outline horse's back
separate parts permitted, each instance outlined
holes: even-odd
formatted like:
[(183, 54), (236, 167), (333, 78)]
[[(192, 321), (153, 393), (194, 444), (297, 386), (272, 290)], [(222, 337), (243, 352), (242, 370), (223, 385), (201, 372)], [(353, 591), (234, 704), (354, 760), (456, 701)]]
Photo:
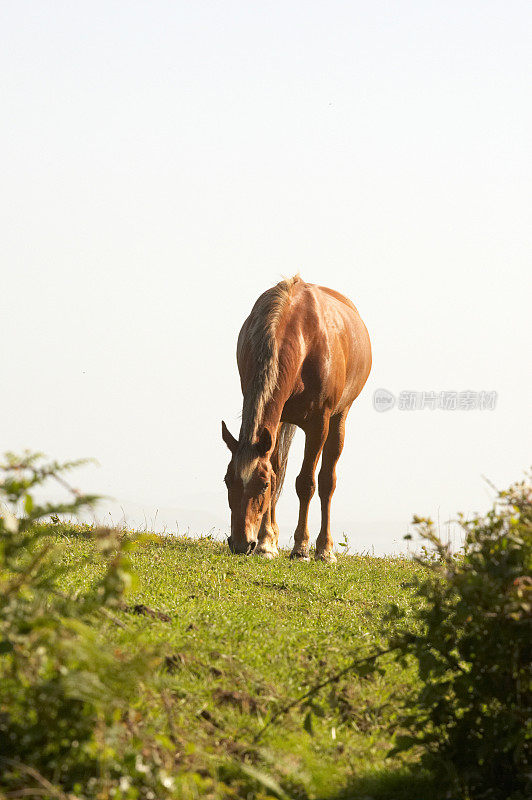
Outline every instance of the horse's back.
[(297, 288), (299, 292), (299, 297), (295, 292), (294, 303), (292, 313), (300, 316), (311, 323), (309, 327), (315, 335), (318, 330), (324, 337), (345, 336), (347, 344), (360, 348), (370, 348), (369, 335), (356, 307), (352, 301), (344, 295), (337, 291), (323, 286), (301, 282)]
[(357, 314), (358, 314), (357, 309), (350, 299), (345, 296), (339, 292), (330, 288), (322, 286), (316, 286), (320, 291), (336, 300), (345, 305)]
[(346, 297), (335, 290), (306, 282), (297, 276), (266, 291), (259, 297), (240, 331), (237, 346), (237, 359), (243, 393), (253, 378), (259, 363), (264, 364), (276, 352), (285, 372), (296, 372), (294, 395), (299, 396), (305, 406), (326, 403), (335, 414), (349, 406), (362, 390), (371, 369), (371, 346), (366, 328), (354, 304)]

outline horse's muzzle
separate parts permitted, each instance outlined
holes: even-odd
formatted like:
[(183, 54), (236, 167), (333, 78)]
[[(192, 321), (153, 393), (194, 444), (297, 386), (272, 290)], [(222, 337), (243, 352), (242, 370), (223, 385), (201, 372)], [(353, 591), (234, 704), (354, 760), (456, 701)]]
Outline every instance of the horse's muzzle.
[(227, 542), (231, 553), (238, 554), (242, 554), (249, 555), (253, 553), (257, 544), (256, 540), (245, 543), (243, 547), (237, 547), (234, 543), (231, 537), (228, 537)]

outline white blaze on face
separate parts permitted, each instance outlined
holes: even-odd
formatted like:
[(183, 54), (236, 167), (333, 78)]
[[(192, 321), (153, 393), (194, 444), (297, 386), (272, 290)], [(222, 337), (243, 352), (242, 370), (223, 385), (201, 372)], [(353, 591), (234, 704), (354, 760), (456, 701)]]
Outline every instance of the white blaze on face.
[(257, 465), (259, 459), (255, 459), (241, 468), (240, 474), (244, 487), (246, 487), (253, 475)]

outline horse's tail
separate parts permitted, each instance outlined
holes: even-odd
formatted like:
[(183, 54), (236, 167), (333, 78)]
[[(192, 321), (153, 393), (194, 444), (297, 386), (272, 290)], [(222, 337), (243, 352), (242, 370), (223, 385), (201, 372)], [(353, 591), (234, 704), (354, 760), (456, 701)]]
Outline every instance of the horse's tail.
[(278, 467), (276, 477), (276, 484), (275, 489), (274, 500), (276, 503), (282, 491), (286, 470), (289, 450), (296, 430), (296, 426), (288, 423), (281, 423), (278, 435), (278, 453), (277, 457), (278, 463)]

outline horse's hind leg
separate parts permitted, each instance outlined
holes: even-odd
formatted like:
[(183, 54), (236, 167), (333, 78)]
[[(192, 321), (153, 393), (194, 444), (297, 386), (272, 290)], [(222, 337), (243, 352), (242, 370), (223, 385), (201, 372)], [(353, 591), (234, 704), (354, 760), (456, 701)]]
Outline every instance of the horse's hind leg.
[(301, 470), (296, 480), (296, 490), (300, 503), (299, 519), (294, 536), (294, 546), (290, 557), (308, 560), (309, 552), (308, 509), (315, 490), (314, 472), (325, 441), (327, 437), (329, 420), (327, 415), (319, 418), (305, 431), (306, 438), (303, 462)]
[[(277, 492), (275, 486), (272, 487), (270, 507), (271, 523), (275, 544), (278, 547), (279, 533), (279, 527), (276, 521), (276, 496)], [(271, 458), (272, 469), (275, 476), (279, 474), (280, 467), (279, 460), (279, 444), (280, 446), (279, 434), (282, 426), (280, 425), (277, 432), (276, 443)]]
[(271, 505), (271, 523), (274, 536), (274, 540), (277, 547), (278, 547), (279, 537), (280, 532), (279, 527), (276, 521), (275, 512), (275, 502), (276, 501), (272, 500)]
[(345, 432), (345, 421), (349, 409), (331, 418), (327, 440), (323, 449), (322, 461), (318, 479), (318, 488), (321, 504), (322, 520), (320, 532), (317, 538), (315, 560), (323, 560), (330, 563), (336, 561), (333, 549), (333, 541), (330, 529), (330, 509), (332, 496), (336, 485), (336, 465), (343, 448)]

